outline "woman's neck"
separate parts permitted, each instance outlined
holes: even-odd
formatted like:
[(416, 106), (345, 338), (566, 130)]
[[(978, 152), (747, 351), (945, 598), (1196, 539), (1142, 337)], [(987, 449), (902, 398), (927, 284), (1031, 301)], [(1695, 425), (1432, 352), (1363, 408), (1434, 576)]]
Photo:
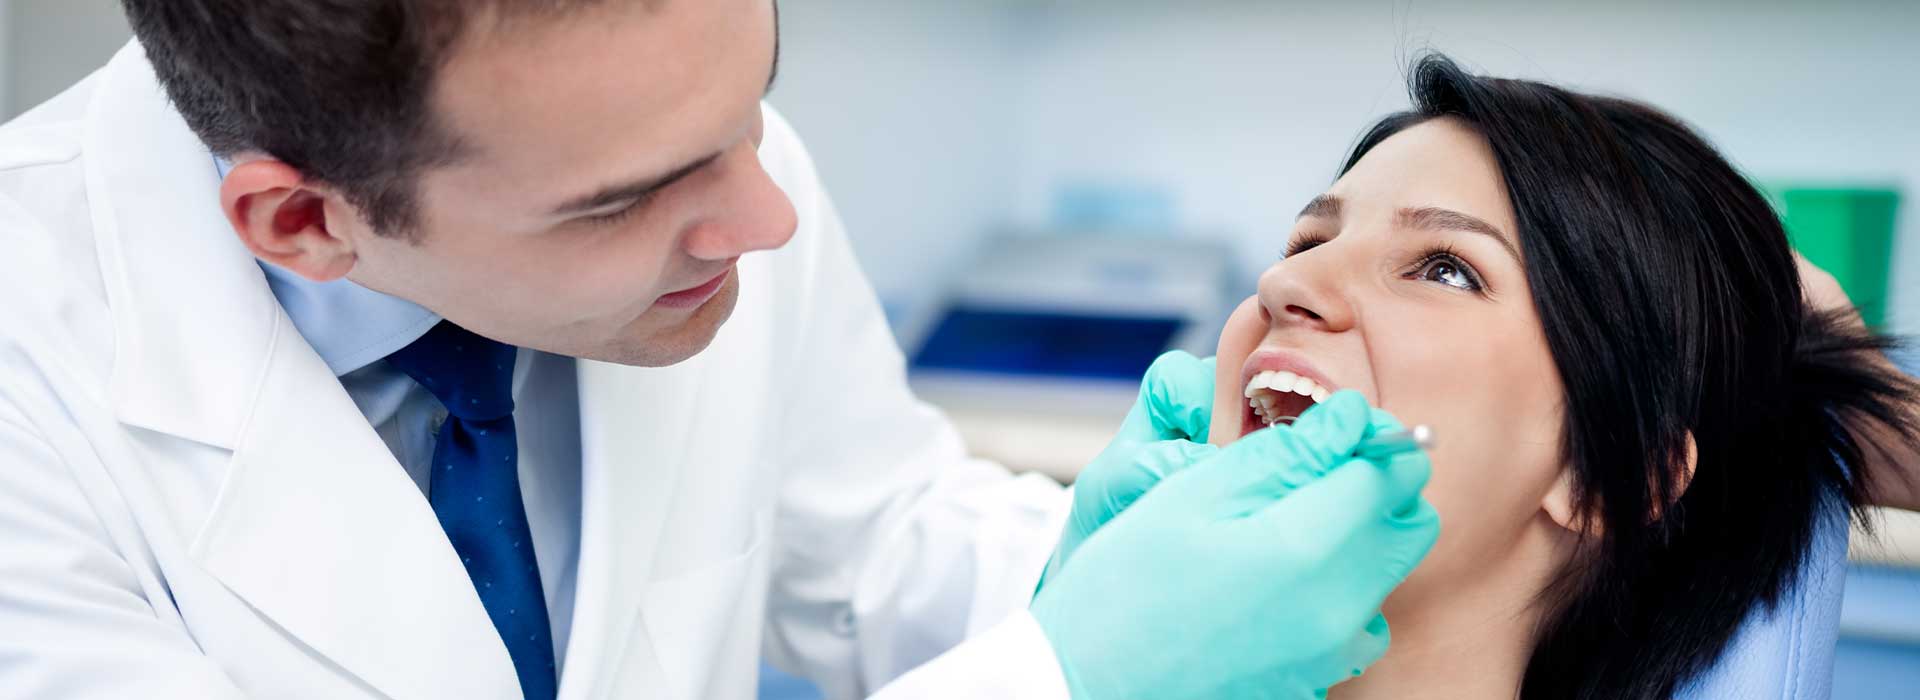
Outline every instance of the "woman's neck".
[(1452, 581), (1423, 600), (1409, 600), (1398, 592), (1385, 605), (1391, 638), (1387, 653), (1361, 676), (1329, 689), (1328, 700), (1517, 698), (1540, 618), (1534, 600), (1561, 560), (1554, 555), (1557, 533), (1530, 528), (1504, 560)]
[(1489, 599), (1480, 604), (1451, 605), (1419, 617), (1389, 616), (1391, 640), (1387, 654), (1359, 677), (1331, 688), (1328, 700), (1353, 700), (1439, 698), (1516, 698), (1530, 652), (1535, 617), (1526, 610), (1513, 610), (1512, 601)]

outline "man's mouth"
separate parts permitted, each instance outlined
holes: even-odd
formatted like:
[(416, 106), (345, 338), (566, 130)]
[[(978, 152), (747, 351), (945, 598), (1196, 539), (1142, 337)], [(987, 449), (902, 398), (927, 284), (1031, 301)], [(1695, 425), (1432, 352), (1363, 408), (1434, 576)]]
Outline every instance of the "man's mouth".
[(733, 272), (732, 266), (710, 280), (696, 287), (663, 295), (656, 300), (655, 306), (680, 309), (696, 307), (704, 303), (714, 295)]
[(1312, 406), (1328, 398), (1336, 388), (1298, 358), (1278, 353), (1261, 352), (1249, 357), (1243, 375), (1245, 379), (1243, 394), (1248, 404), (1243, 413), (1242, 435), (1277, 424), (1291, 423)]

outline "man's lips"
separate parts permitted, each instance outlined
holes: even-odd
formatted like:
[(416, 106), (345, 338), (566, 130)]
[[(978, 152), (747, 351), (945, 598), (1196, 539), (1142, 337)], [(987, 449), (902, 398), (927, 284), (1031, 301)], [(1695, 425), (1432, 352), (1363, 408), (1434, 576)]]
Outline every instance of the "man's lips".
[(680, 309), (695, 307), (704, 303), (715, 294), (733, 273), (734, 268), (730, 266), (714, 278), (698, 286), (664, 295), (656, 299), (655, 306)]

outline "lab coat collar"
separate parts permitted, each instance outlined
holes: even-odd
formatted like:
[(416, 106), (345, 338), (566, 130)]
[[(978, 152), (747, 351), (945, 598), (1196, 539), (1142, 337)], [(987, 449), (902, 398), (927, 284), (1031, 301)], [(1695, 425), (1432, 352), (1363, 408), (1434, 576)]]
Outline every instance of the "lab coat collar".
[[(337, 376), (344, 376), (395, 353), (421, 337), (442, 319), (436, 314), (409, 300), (372, 290), (346, 278), (322, 282), (313, 281), (271, 263), (260, 261), (260, 265), (277, 300), (301, 334)], [(217, 174), (222, 181), (232, 169), (232, 162), (214, 155)]]
[(110, 61), (89, 109), (85, 147), (89, 205), (116, 330), (112, 399), (117, 417), (128, 424), (234, 451), (216, 505), (193, 540), (191, 555), (211, 574), (295, 637), (385, 695), (396, 698), (514, 697), (519, 689), (510, 659), (427, 502), (278, 304), (253, 258), (226, 229), (205, 149), (169, 104), (138, 44), (132, 42)]
[(442, 319), (438, 315), (410, 301), (370, 289), (345, 278), (322, 282), (309, 280), (290, 271), (263, 261), (260, 265), (275, 296), (300, 333), (336, 376), (342, 376), (381, 360), (422, 337)]
[(266, 363), (276, 317), (281, 314), (251, 254), (235, 239), (218, 207), (218, 189), (206, 151), (168, 101), (136, 41), (119, 51), (104, 71), (88, 112), (84, 145), (89, 210), (116, 332), (110, 392), (117, 417), (124, 423), (232, 450)]

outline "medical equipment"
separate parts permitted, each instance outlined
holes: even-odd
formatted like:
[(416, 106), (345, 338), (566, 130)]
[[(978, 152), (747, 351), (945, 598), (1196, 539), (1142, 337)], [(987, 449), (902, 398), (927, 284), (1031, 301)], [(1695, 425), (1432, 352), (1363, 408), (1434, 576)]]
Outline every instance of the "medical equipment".
[(1219, 329), (1234, 301), (1234, 257), (1228, 245), (1204, 239), (1039, 234), (1002, 236), (988, 243), (948, 281), (944, 292), (905, 317), (896, 331), (910, 359), (910, 379), (916, 394), (946, 411), (974, 453), (1022, 469), (1033, 469), (1067, 481), (1112, 439), (1113, 429), (1135, 400), (1142, 374), (1156, 357), (1170, 349), (1186, 349), (1199, 356), (1211, 355)]
[(1415, 450), (1430, 450), (1434, 445), (1433, 431), (1428, 425), (1415, 425), (1411, 429), (1387, 431), (1380, 433), (1362, 442), (1355, 450), (1355, 456), (1362, 459), (1375, 460), (1383, 460), (1400, 453)]
[(1226, 312), (1230, 310), (1231, 252), (1224, 244), (1205, 240), (1124, 238), (1094, 235), (1005, 236), (990, 243), (950, 282), (949, 293), (932, 305), (933, 313), (902, 330), (917, 378), (960, 375), (1012, 378), (1087, 380), (1122, 384), (1130, 392), (1153, 359), (1169, 349), (1181, 348), (1207, 356)]

